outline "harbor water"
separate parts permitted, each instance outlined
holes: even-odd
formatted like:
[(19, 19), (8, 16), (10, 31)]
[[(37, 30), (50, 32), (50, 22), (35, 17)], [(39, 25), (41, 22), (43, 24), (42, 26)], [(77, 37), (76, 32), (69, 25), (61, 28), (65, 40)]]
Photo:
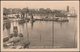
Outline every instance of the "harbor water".
[(11, 22), (11, 25), (10, 30), (5, 28), (3, 31), (3, 35), (4, 37), (8, 35), (9, 32), (10, 34), (13, 33), (13, 27), (16, 26), (18, 27), (18, 33), (22, 33), (24, 38), (23, 41), (27, 42), (28, 40), (30, 43), (29, 48), (33, 49), (31, 48), (35, 49), (33, 48), (45, 48), (43, 49), (48, 48), (48, 49), (51, 48), (76, 48), (77, 46), (76, 40), (77, 41), (76, 39), (77, 35), (77, 17), (73, 18), (74, 17), (67, 17), (69, 18), (69, 22), (61, 22), (47, 21), (36, 21), (32, 23), (30, 21), (23, 24), (19, 24), (17, 21)]

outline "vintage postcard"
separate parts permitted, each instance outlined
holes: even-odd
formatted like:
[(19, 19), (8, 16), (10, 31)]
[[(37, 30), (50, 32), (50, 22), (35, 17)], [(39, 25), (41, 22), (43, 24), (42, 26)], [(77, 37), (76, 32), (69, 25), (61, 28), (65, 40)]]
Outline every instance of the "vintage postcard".
[(79, 49), (79, 1), (1, 1), (1, 50), (4, 51), (78, 51)]

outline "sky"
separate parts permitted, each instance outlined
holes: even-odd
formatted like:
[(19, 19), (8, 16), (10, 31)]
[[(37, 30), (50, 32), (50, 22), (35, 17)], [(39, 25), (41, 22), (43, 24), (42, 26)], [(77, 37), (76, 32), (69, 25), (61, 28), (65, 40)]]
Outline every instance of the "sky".
[(38, 9), (39, 8), (44, 8), (57, 9), (64, 9), (65, 10), (68, 4), (71, 8), (74, 7), (76, 9), (80, 8), (79, 7), (79, 2), (77, 1), (1, 1), (1, 6), (7, 8), (25, 8), (25, 7)]

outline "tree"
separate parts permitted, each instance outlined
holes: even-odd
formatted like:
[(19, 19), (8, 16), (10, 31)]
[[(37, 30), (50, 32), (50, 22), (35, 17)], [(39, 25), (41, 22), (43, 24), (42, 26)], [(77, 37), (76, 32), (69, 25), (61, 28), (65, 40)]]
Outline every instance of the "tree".
[(11, 13), (10, 9), (4, 8), (3, 9), (3, 15), (7, 15)]

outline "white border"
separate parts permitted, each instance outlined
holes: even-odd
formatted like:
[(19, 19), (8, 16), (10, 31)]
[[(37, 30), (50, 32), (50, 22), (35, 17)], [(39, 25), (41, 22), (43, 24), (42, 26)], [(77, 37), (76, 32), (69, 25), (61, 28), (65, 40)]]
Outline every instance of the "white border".
[[(61, 49), (63, 48), (59, 49), (3, 49), (3, 45), (1, 45), (1, 51), (79, 51), (79, 18), (76, 19), (78, 20), (77, 27), (78, 25), (77, 30), (78, 31), (77, 34), (78, 32), (77, 39), (78, 37), (77, 42), (77, 48), (71, 48), (65, 49), (67, 48)], [(2, 19), (3, 15), (3, 9), (2, 2), (4, 1), (1, 1), (1, 44), (3, 44), (3, 40), (2, 42), (3, 38), (3, 32), (2, 34), (3, 30), (3, 24), (2, 26), (3, 22), (3, 17)], [(79, 16), (79, 9), (78, 11), (78, 18)], [(8, 2), (7, 0), (6, 2)], [(61, 1), (60, 0), (60, 2), (61, 2)], [(78, 0), (78, 2), (79, 2), (79, 1)]]

